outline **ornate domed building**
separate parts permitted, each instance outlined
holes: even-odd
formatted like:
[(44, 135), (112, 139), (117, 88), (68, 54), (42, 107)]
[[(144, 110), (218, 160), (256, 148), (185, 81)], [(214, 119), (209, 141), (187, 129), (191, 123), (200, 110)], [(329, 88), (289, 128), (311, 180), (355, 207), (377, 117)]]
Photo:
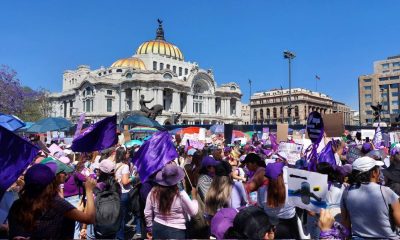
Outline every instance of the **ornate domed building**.
[(52, 93), (50, 97), (53, 109), (52, 116), (62, 116), (75, 121), (81, 113), (85, 112), (87, 121), (94, 122), (111, 115), (133, 111), (140, 109), (140, 97), (144, 94), (144, 100), (153, 102), (147, 104), (148, 108), (156, 104), (162, 105), (164, 110), (157, 120), (162, 124), (173, 124), (179, 114), (179, 124), (203, 124), (226, 123), (240, 123), (241, 105), (241, 91), (238, 85), (233, 82), (217, 86), (212, 70), (200, 69), (197, 63), (185, 61), (182, 51), (175, 45), (165, 40), (162, 23), (159, 19), (155, 40), (150, 40), (143, 43), (138, 47), (135, 54), (131, 57), (127, 57), (117, 60), (109, 67), (103, 67), (93, 70), (88, 66), (82, 65), (75, 70), (64, 71), (62, 93)]

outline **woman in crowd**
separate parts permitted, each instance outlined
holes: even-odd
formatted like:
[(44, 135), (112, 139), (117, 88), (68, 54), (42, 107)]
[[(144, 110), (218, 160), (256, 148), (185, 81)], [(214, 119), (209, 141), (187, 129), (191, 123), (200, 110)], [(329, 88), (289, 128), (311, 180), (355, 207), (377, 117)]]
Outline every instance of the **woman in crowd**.
[(389, 239), (398, 238), (395, 228), (400, 226), (400, 209), (399, 196), (389, 188), (378, 184), (380, 172), (380, 167), (384, 163), (366, 156), (357, 159), (352, 164), (353, 170), (349, 179), (351, 184), (348, 190), (343, 193), (341, 204), (341, 211), (344, 226), (351, 230), (352, 237), (357, 238), (378, 238)]
[(93, 223), (95, 219), (95, 212), (93, 194), (93, 189), (96, 183), (94, 180), (87, 180), (85, 184), (86, 195), (87, 201), (85, 211), (79, 211), (73, 206), (65, 200), (59, 197), (58, 192), (59, 188), (59, 184), (55, 179), (55, 175), (49, 167), (43, 164), (37, 164), (29, 168), (25, 175), (25, 185), (20, 193), (20, 197), (13, 205), (10, 210), (8, 219), (9, 221), (9, 239), (20, 238), (43, 239), (72, 239), (74, 231), (74, 222), (77, 221), (83, 223)]
[[(182, 168), (178, 167), (173, 162), (165, 166), (162, 170), (157, 173), (154, 180), (157, 184), (151, 191), (147, 198), (144, 212), (146, 221), (147, 231), (147, 238), (164, 239), (186, 239), (186, 222), (189, 217), (197, 214), (198, 208), (198, 204), (196, 200), (192, 200), (184, 190), (178, 188), (178, 184), (183, 180), (185, 174)], [(195, 199), (197, 193), (195, 187), (192, 190), (192, 197)]]
[(207, 156), (206, 156), (202, 159), (201, 164), (201, 168), (199, 172), (199, 177), (197, 185), (199, 197), (204, 202), (208, 191), (215, 175), (215, 166), (219, 164), (221, 162), (216, 161), (213, 157)]
[(120, 185), (121, 191), (121, 212), (124, 214), (122, 215), (121, 228), (117, 234), (117, 238), (121, 240), (125, 239), (124, 234), (125, 236), (125, 226), (129, 218), (129, 213), (128, 209), (129, 201), (129, 192), (133, 187), (131, 183), (130, 175), (131, 175), (129, 164), (129, 159), (128, 161), (129, 153), (125, 147), (120, 147), (116, 149), (116, 154), (115, 161), (116, 159), (115, 173), (115, 177)]
[(260, 156), (255, 153), (248, 153), (242, 163), (243, 165), (244, 163), (246, 167), (249, 172), (249, 177), (252, 176), (249, 180), (246, 185), (246, 189), (248, 193), (255, 191), (260, 187), (264, 185), (268, 184), (268, 179), (264, 178), (265, 168), (265, 163), (260, 157)]
[[(81, 199), (84, 194), (84, 185), (83, 185), (86, 180), (86, 177), (81, 173), (84, 168), (84, 165), (86, 161), (83, 157), (77, 164), (75, 167), (75, 171), (67, 175), (64, 185), (63, 194), (64, 192), (64, 198), (75, 207), (78, 207), (79, 204)], [(78, 239), (80, 235), (80, 226), (79, 222), (76, 222), (75, 225), (74, 239)]]
[(299, 234), (297, 222), (297, 217), (295, 207), (288, 205), (287, 185), (284, 181), (284, 173), (286, 176), (286, 168), (284, 172), (284, 162), (277, 162), (275, 163), (270, 163), (266, 166), (265, 175), (268, 179), (268, 185), (264, 185), (260, 187), (257, 193), (258, 200), (257, 200), (259, 207), (263, 208), (266, 213), (277, 228), (275, 234), (276, 238), (281, 239), (299, 239)]
[(382, 170), (384, 177), (385, 186), (387, 186), (391, 188), (395, 193), (399, 195), (400, 193), (400, 144), (395, 144), (390, 151), (390, 166), (386, 169)]
[(234, 182), (231, 175), (232, 169), (228, 162), (222, 162), (215, 167), (215, 176), (207, 193), (205, 201), (205, 209), (206, 213), (210, 216), (214, 216), (217, 211), (222, 208), (239, 208), (247, 205), (247, 199), (246, 192), (242, 183), (240, 182)]

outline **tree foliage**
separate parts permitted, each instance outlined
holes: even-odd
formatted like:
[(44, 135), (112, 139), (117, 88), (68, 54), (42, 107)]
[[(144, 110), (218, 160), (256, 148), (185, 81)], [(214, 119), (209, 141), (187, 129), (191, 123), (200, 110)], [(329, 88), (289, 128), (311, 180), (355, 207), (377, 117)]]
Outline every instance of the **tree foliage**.
[(21, 86), (19, 80), (15, 71), (6, 66), (2, 65), (0, 68), (0, 112), (3, 113), (15, 115), (22, 119), (24, 121), (35, 121), (39, 120), (48, 116), (51, 111), (51, 106), (48, 99), (49, 92), (44, 89), (34, 90), (28, 87)]

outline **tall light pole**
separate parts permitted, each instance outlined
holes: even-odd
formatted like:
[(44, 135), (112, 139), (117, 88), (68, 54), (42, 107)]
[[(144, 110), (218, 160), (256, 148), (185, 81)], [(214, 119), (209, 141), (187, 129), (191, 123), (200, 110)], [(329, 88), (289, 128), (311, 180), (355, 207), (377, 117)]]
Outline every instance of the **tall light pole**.
[(281, 85), (281, 106), (282, 110), (281, 117), (281, 122), (284, 123), (284, 110), (283, 95), (283, 88)]
[(291, 125), (292, 121), (292, 116), (291, 111), (292, 107), (291, 102), (291, 60), (295, 58), (296, 57), (294, 53), (289, 51), (284, 51), (283, 54), (285, 59), (288, 59), (288, 69), (289, 87), (289, 105), (288, 112), (290, 113), (289, 116), (289, 125)]
[(249, 80), (249, 100), (250, 116), (250, 124), (252, 124), (252, 115), (251, 102), (252, 86), (252, 82), (249, 78), (248, 82)]

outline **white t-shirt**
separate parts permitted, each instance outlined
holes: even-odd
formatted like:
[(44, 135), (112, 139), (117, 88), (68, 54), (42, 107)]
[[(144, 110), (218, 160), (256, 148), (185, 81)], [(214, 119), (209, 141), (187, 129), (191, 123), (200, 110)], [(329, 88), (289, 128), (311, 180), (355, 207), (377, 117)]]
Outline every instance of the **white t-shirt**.
[(122, 193), (126, 193), (128, 192), (132, 189), (132, 185), (131, 184), (123, 185), (121, 181), (122, 181), (122, 176), (125, 174), (131, 175), (130, 174), (129, 166), (126, 164), (122, 163), (118, 163), (116, 166), (115, 178), (116, 178), (121, 187), (121, 191)]

